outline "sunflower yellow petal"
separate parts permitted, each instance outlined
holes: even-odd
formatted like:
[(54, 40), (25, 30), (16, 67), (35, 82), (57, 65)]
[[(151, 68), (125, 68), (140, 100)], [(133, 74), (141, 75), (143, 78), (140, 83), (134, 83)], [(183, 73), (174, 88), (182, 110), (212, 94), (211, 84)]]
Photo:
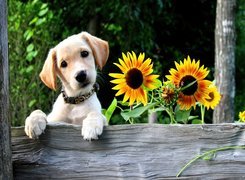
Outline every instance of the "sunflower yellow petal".
[(132, 64), (130, 58), (123, 53), (122, 52), (123, 59), (127, 67), (130, 68), (132, 67)]
[(127, 92), (126, 90), (123, 100), (123, 103), (125, 103), (129, 98), (131, 94), (130, 93), (130, 88)]
[(123, 88), (128, 85), (125, 83), (121, 83), (117, 85), (112, 88), (114, 90), (118, 90)]
[(157, 88), (157, 84), (156, 86), (153, 81), (149, 80), (151, 81), (146, 81), (144, 82), (144, 86), (148, 88), (149, 89), (153, 90), (153, 89)]
[(181, 66), (180, 67), (180, 63), (179, 65), (175, 60), (174, 62), (177, 69), (178, 70), (179, 70)]
[(140, 69), (143, 69), (150, 65), (151, 61), (151, 59), (149, 57), (148, 59), (144, 61), (142, 65), (141, 64)]
[(135, 90), (131, 90), (131, 95), (129, 99), (129, 105), (133, 105), (133, 104), (135, 101), (136, 97)]
[(141, 88), (140, 91), (139, 95), (140, 93), (140, 98), (142, 103), (144, 106), (147, 105), (147, 92)]
[(109, 73), (109, 77), (110, 76), (114, 78), (119, 78), (120, 79), (125, 77), (125, 75), (124, 74), (116, 73)]
[(128, 70), (126, 69), (122, 66), (120, 64), (114, 63), (112, 64), (116, 65), (122, 72), (126, 72)]
[(132, 67), (137, 67), (137, 59), (136, 55), (134, 51), (132, 51), (131, 55), (129, 52), (130, 57), (132, 61)]
[(129, 68), (131, 67), (127, 67), (127, 66), (123, 60), (119, 58), (119, 62), (121, 65), (125, 70), (125, 71)]
[(145, 54), (144, 53), (140, 53), (139, 58), (138, 56), (137, 67), (141, 67), (140, 66), (142, 63), (145, 57)]
[(127, 81), (124, 79), (113, 79), (115, 80), (111, 80), (110, 82), (116, 84), (122, 83)]
[(145, 76), (147, 77), (144, 79), (149, 80), (154, 80), (158, 78), (159, 76), (160, 75), (156, 75), (152, 74), (152, 75)]
[(124, 94), (127, 90), (127, 88), (123, 87), (125, 88), (122, 88), (114, 95), (117, 96)]

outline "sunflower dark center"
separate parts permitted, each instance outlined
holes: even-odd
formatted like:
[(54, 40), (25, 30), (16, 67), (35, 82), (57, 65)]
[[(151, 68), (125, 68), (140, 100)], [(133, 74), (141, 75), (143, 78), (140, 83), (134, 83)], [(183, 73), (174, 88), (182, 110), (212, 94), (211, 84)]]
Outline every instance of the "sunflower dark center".
[[(184, 87), (191, 83), (192, 83), (197, 80), (192, 76), (190, 75), (186, 75), (188, 76), (184, 76), (180, 81), (179, 86)], [(188, 95), (186, 96), (192, 95), (197, 91), (198, 87), (198, 85), (196, 81), (194, 84), (187, 88), (182, 91), (184, 95)]]
[(211, 92), (207, 95), (209, 95), (210, 99), (206, 99), (206, 101), (211, 102), (214, 100), (214, 94), (215, 93)]
[(136, 89), (140, 87), (142, 85), (143, 81), (143, 75), (141, 71), (136, 68), (132, 68), (134, 69), (129, 70), (126, 75), (126, 81), (127, 85), (131, 87), (132, 89)]

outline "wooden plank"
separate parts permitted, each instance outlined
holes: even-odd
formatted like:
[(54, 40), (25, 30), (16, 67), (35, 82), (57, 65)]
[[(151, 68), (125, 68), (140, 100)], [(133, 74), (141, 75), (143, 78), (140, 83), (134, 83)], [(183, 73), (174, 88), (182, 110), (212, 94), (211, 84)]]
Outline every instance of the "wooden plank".
[[(13, 152), (14, 174), (15, 179), (26, 179), (30, 178), (41, 179), (54, 178), (75, 179), (77, 178), (84, 179), (154, 179), (159, 178), (174, 179), (179, 170), (190, 160), (196, 156), (208, 150), (226, 146), (238, 146), (245, 145), (245, 124), (203, 125), (162, 125), (158, 124), (144, 125), (131, 125), (107, 126), (99, 140), (89, 142), (82, 139), (80, 130), (81, 126), (69, 125), (58, 125), (52, 124), (47, 127), (45, 134), (41, 136), (39, 140), (32, 140), (27, 138), (22, 127), (12, 129), (12, 146)], [(189, 166), (181, 175), (182, 179), (195, 178), (228, 178), (245, 179), (245, 150), (241, 149), (233, 149), (235, 150), (222, 151), (218, 152), (211, 160), (198, 160)]]
[(8, 92), (9, 88), (9, 82), (8, 73), (9, 75), (8, 69), (9, 71), (8, 64), (8, 49), (7, 28), (7, 4), (6, 0), (0, 0), (0, 179), (12, 179), (12, 171), (11, 152), (10, 129), (9, 120), (8, 122), (9, 98), (8, 100), (9, 94)]

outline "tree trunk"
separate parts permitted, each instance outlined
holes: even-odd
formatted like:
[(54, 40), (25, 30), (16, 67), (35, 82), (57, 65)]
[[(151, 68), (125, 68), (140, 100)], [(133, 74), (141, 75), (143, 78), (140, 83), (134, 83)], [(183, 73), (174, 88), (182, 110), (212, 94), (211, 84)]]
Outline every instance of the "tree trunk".
[(10, 129), (8, 115), (9, 106), (8, 93), (8, 87), (9, 83), (8, 74), (9, 74), (8, 69), (8, 49), (7, 28), (7, 4), (6, 0), (0, 0), (0, 179), (13, 179), (12, 174), (12, 167), (10, 139)]
[(88, 32), (93, 35), (96, 35), (98, 22), (98, 18), (99, 17), (95, 16), (91, 19), (90, 20), (88, 26)]
[(234, 108), (235, 86), (235, 12), (236, 0), (217, 0), (216, 17), (215, 40), (215, 79), (218, 89), (222, 96), (221, 100), (219, 104), (214, 111), (213, 116), (213, 123), (234, 122)]

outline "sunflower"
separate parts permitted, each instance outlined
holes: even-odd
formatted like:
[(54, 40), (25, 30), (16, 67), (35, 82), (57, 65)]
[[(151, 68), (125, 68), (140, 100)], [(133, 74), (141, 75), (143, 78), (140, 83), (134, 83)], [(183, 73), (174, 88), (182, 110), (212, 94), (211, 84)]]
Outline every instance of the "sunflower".
[(203, 79), (208, 75), (209, 71), (203, 66), (200, 67), (200, 61), (194, 61), (196, 60), (191, 61), (190, 57), (188, 55), (187, 59), (184, 59), (184, 62), (180, 61), (180, 63), (175, 62), (176, 69), (171, 68), (169, 72), (171, 73), (165, 77), (172, 82), (176, 87), (182, 88), (177, 102), (180, 106), (180, 109), (184, 109), (187, 110), (194, 106), (194, 108), (197, 101), (203, 103), (204, 103), (205, 99), (209, 98), (208, 93), (208, 88), (211, 83), (210, 81)]
[(178, 94), (179, 94), (178, 90), (169, 80), (168, 82), (164, 82), (162, 88), (162, 92), (161, 94), (164, 104), (168, 106), (171, 105), (175, 104), (178, 98)]
[(208, 88), (208, 92), (209, 98), (206, 98), (203, 105), (208, 109), (211, 107), (211, 109), (214, 109), (218, 104), (221, 98), (221, 96), (216, 87), (217, 86), (212, 85)]
[(145, 56), (144, 52), (139, 54), (138, 59), (136, 55), (134, 52), (130, 53), (128, 52), (126, 56), (123, 52), (122, 55), (123, 60), (119, 58), (119, 63), (113, 63), (120, 69), (122, 73), (110, 73), (109, 75), (114, 78), (117, 78), (111, 81), (110, 82), (117, 85), (112, 88), (112, 89), (117, 90), (119, 91), (114, 95), (117, 96), (124, 94), (123, 103), (129, 100), (129, 106), (133, 105), (136, 100), (137, 103), (141, 102), (145, 105), (147, 104), (148, 100), (147, 93), (147, 89), (152, 90), (156, 88), (157, 88), (157, 79), (160, 75), (154, 75), (152, 74), (153, 70), (153, 68), (152, 70), (153, 65), (150, 58), (145, 59), (144, 61)]
[(241, 122), (245, 122), (245, 111), (241, 112), (239, 112), (239, 121)]

